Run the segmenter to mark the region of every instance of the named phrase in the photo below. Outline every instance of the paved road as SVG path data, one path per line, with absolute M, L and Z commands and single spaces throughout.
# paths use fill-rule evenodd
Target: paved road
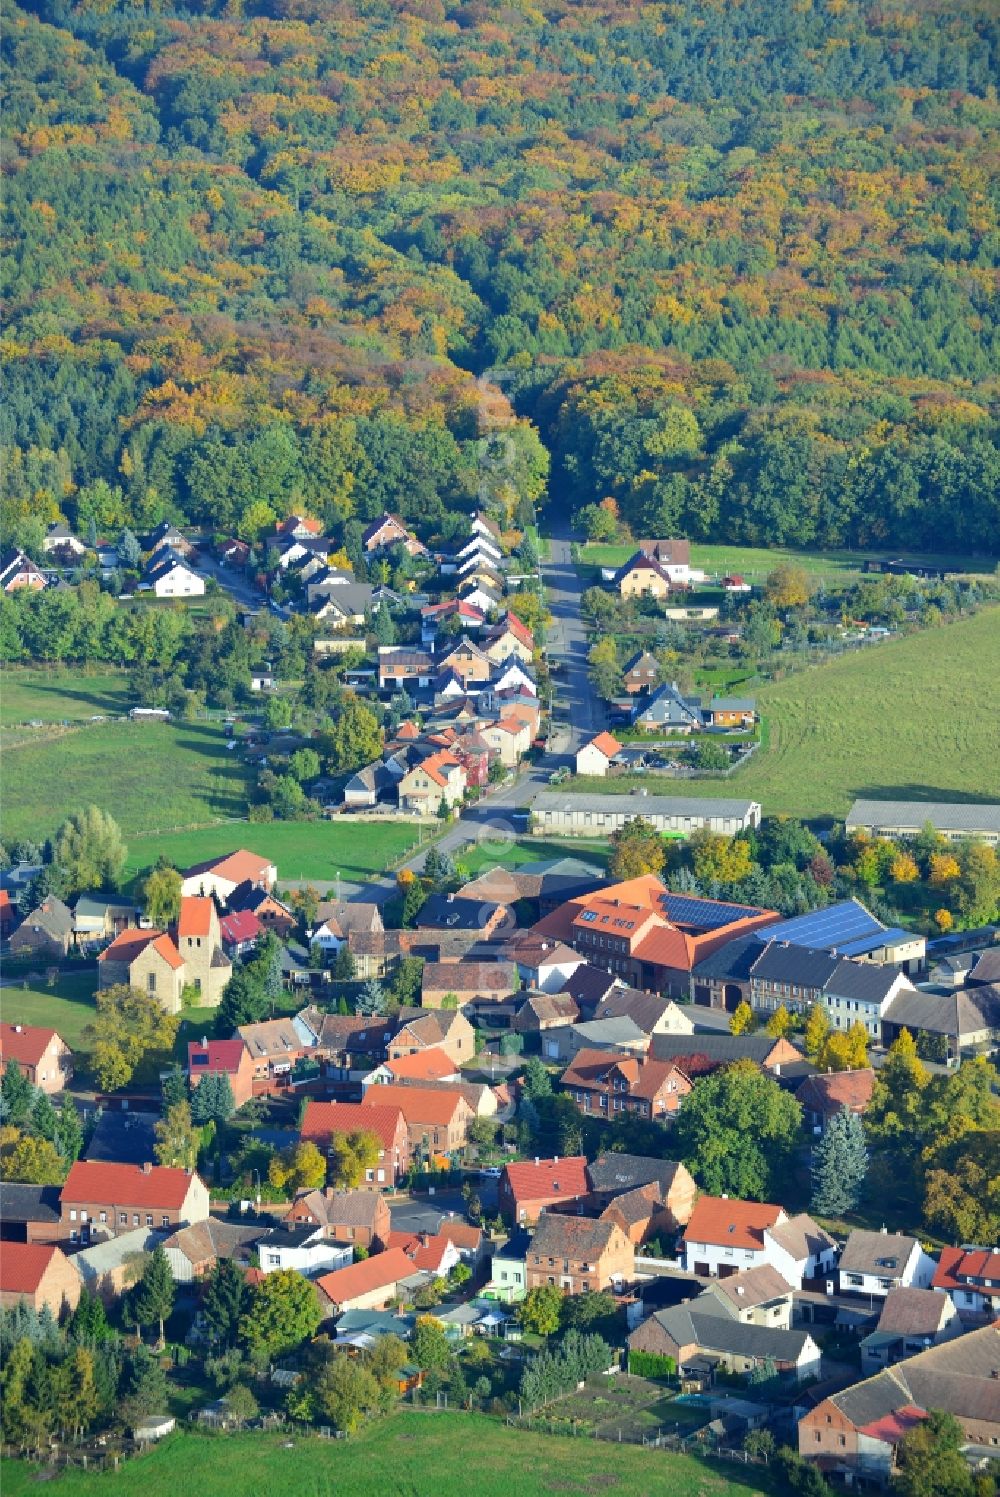
M 550 540 L 548 557 L 541 565 L 542 576 L 549 593 L 550 610 L 554 621 L 548 633 L 546 651 L 551 667 L 556 668 L 553 749 L 558 750 L 567 762 L 580 746 L 607 725 L 603 706 L 591 687 L 587 670 L 587 637 L 581 615 L 582 581 L 571 559 L 572 534 L 566 522 L 556 522 Z

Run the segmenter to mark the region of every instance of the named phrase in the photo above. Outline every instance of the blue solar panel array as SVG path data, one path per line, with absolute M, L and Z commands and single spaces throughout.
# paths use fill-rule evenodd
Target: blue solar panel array
M 666 918 L 675 923 L 710 930 L 759 914 L 760 909 L 690 897 L 668 891 L 658 897 L 658 903 Z
M 851 943 L 862 943 L 884 933 L 885 927 L 860 902 L 851 899 L 769 926 L 759 933 L 761 939 L 784 941 L 794 945 L 822 950 L 834 947 L 842 951 Z

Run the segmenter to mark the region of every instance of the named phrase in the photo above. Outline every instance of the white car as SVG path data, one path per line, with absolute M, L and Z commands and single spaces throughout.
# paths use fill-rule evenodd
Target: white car
M 478 1172 L 481 1178 L 496 1179 L 501 1178 L 503 1171 L 501 1167 L 493 1166 L 481 1168 Z

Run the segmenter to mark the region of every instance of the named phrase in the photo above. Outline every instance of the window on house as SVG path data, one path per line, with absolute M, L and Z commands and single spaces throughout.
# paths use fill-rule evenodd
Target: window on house
M 132 1223 L 134 1227 L 138 1227 L 140 1224 L 140 1217 L 138 1213 L 134 1213 L 132 1219 Z
M 77 1221 L 77 1213 L 76 1209 L 70 1209 L 69 1216 L 70 1221 Z
M 156 989 L 156 975 L 153 971 L 147 974 L 147 991 L 150 993 L 155 993 Z
M 107 1223 L 107 1212 L 102 1210 L 99 1215 L 99 1219 L 102 1224 Z
M 162 1227 L 166 1228 L 170 1226 L 170 1219 L 168 1215 L 164 1214 L 161 1218 L 161 1223 Z
M 123 1212 L 119 1214 L 119 1225 L 126 1226 L 128 1221 L 127 1213 Z
M 151 1229 L 153 1225 L 153 1215 L 150 1213 L 146 1213 L 146 1226 Z

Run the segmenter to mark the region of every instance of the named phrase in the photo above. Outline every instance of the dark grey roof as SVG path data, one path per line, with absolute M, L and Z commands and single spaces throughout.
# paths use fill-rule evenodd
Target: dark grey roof
M 599 1005 L 594 1015 L 595 1020 L 629 1018 L 645 1033 L 652 1034 L 655 1025 L 660 1021 L 667 1010 L 676 1007 L 670 1000 L 658 995 L 631 988 L 622 988 L 611 991 Z
M 778 1041 L 766 1034 L 758 1034 L 734 1036 L 730 1034 L 701 1034 L 687 1035 L 659 1034 L 652 1036 L 651 1053 L 655 1059 L 664 1060 L 680 1059 L 687 1055 L 704 1055 L 710 1060 L 721 1064 L 747 1058 L 762 1066 Z
M 308 1225 L 303 1226 L 279 1227 L 271 1229 L 261 1240 L 261 1246 L 276 1248 L 295 1248 L 304 1246 L 313 1238 L 318 1236 L 321 1229 L 314 1225 Z
M 754 964 L 761 956 L 760 940 L 755 934 L 737 938 L 727 943 L 695 966 L 692 973 L 694 980 L 735 980 L 748 979 Z
M 582 1007 L 595 1007 L 609 993 L 620 987 L 620 981 L 601 968 L 585 963 L 576 969 L 564 983 L 560 991 L 570 996 Z
M 1000 1029 L 1000 985 L 986 985 L 945 993 L 935 993 L 916 990 L 901 992 L 894 998 L 883 1016 L 884 1020 L 892 1024 L 960 1037 L 982 1031 Z
M 30 928 L 38 927 L 57 938 L 62 938 L 72 931 L 74 922 L 72 913 L 64 903 L 54 895 L 50 895 L 24 919 L 23 927 Z
M 418 914 L 418 928 L 429 929 L 440 929 L 479 930 L 484 928 L 499 907 L 496 903 L 474 900 L 443 894 L 430 895 Z
M 93 1162 L 116 1162 L 130 1164 L 152 1163 L 156 1158 L 154 1148 L 156 1144 L 155 1127 L 160 1115 L 150 1112 L 128 1111 L 107 1111 L 103 1113 L 82 1157 Z
M 557 1213 L 543 1212 L 539 1219 L 529 1251 L 529 1260 L 535 1256 L 596 1260 L 607 1249 L 615 1230 L 615 1224 L 609 1221 L 570 1216 Z
M 753 964 L 752 973 L 754 978 L 772 982 L 793 983 L 804 987 L 822 989 L 837 968 L 838 960 L 827 952 L 785 944 L 778 940 L 767 944 L 763 952 Z
M 883 1371 L 872 1378 L 857 1384 L 833 1396 L 832 1403 L 857 1427 L 862 1427 L 895 1411 L 910 1401 L 905 1391 L 888 1371 Z
M 31 1222 L 51 1224 L 60 1221 L 60 1187 L 6 1182 L 0 1182 L 0 1222 L 7 1224 L 23 1224 Z
M 700 1298 L 681 1305 L 657 1312 L 655 1318 L 671 1338 L 681 1345 L 694 1343 L 706 1350 L 761 1359 L 770 1357 L 777 1361 L 795 1362 L 801 1354 L 809 1335 L 807 1330 L 787 1330 L 730 1319 L 716 1301 L 714 1311 L 700 1305 Z
M 1000 803 L 986 804 L 973 803 L 859 799 L 854 802 L 846 819 L 847 826 L 882 828 L 911 828 L 918 831 L 928 822 L 938 831 L 956 831 L 972 835 L 985 832 L 1000 833 Z
M 917 1243 L 916 1238 L 906 1235 L 855 1229 L 848 1238 L 841 1255 L 839 1266 L 842 1273 L 846 1271 L 870 1275 L 880 1275 L 889 1277 L 902 1272 Z
M 842 958 L 825 986 L 825 994 L 879 1004 L 886 999 L 902 969 L 896 965 L 854 961 Z
M 669 1189 L 680 1166 L 677 1161 L 615 1152 L 601 1153 L 587 1168 L 588 1175 L 592 1190 L 602 1193 L 607 1192 L 623 1193 L 651 1183 L 659 1183 L 665 1192 Z

